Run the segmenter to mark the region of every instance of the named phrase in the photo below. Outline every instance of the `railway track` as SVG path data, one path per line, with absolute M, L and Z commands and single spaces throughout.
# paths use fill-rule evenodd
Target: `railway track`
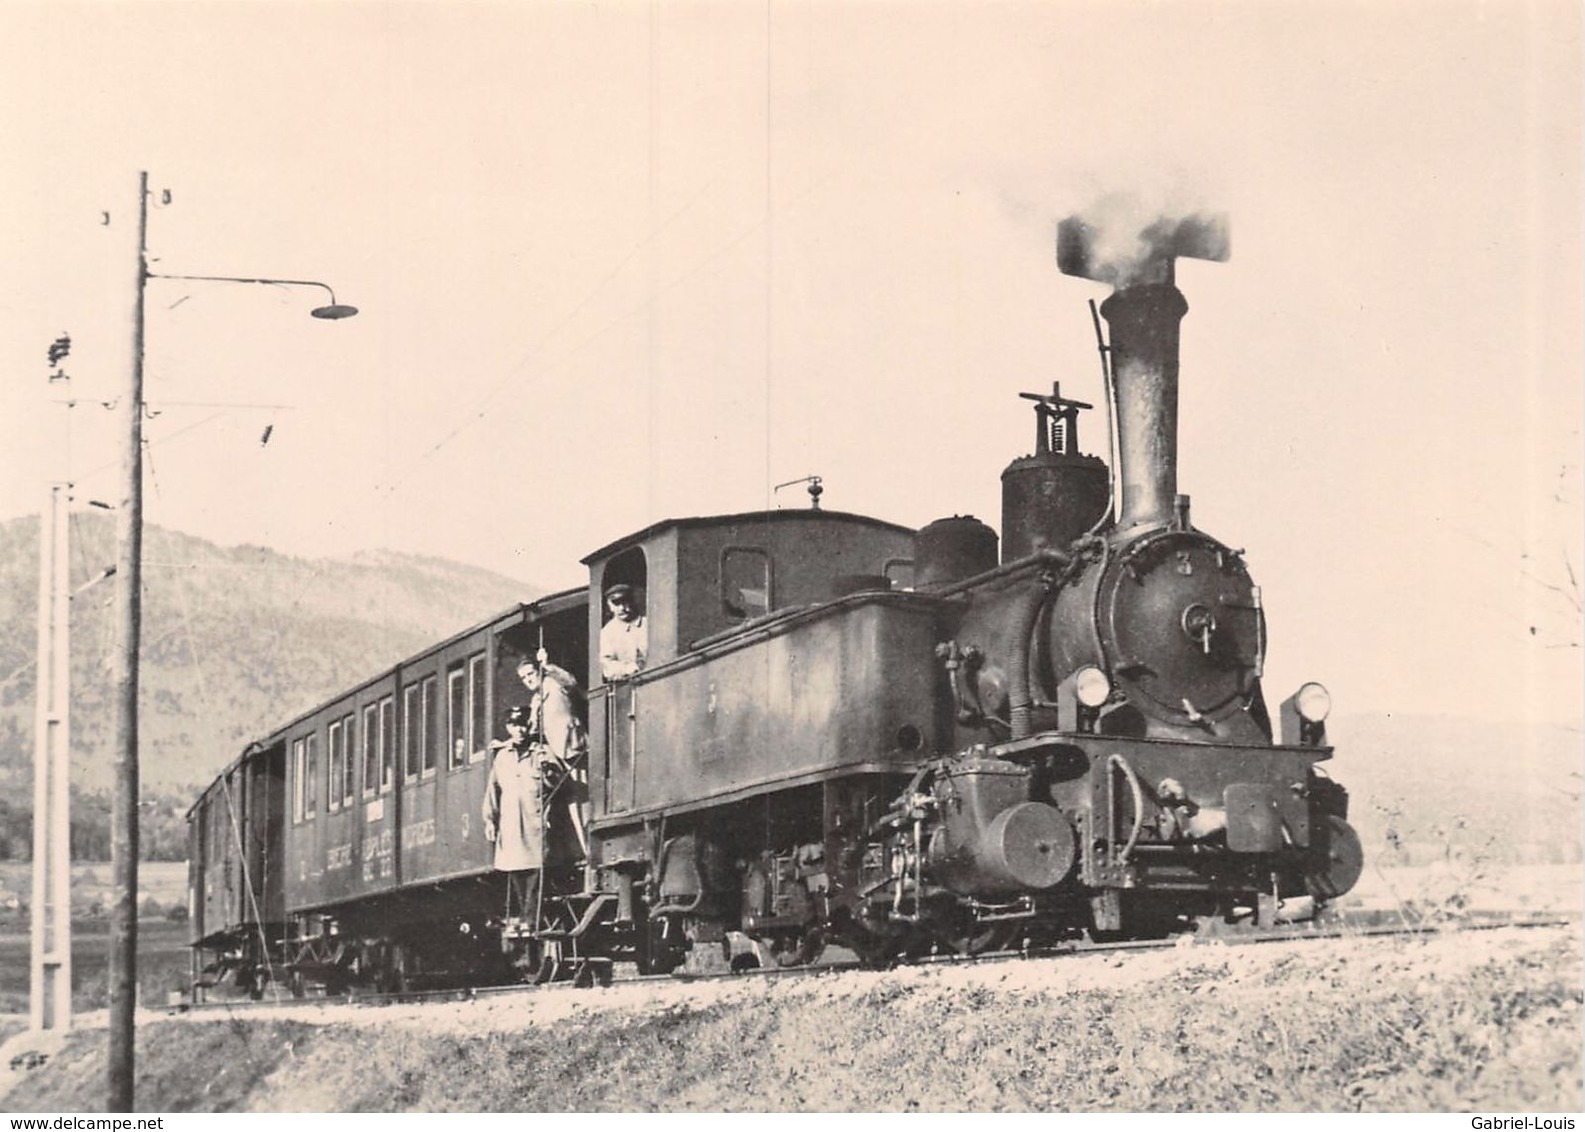
M 1079 939 L 1045 947 L 984 952 L 974 955 L 938 954 L 907 960 L 907 966 L 948 966 L 1001 963 L 1068 956 L 1134 953 L 1216 945 L 1237 946 L 1314 940 L 1398 936 L 1429 936 L 1468 931 L 1489 931 L 1510 928 L 1525 929 L 1579 925 L 1579 914 L 1547 914 L 1517 917 L 1477 915 L 1444 922 L 1411 922 L 1395 911 L 1340 914 L 1320 920 L 1267 928 L 1231 927 L 1199 934 L 1180 934 L 1158 939 L 1103 941 Z M 466 1002 L 544 992 L 574 991 L 595 986 L 672 985 L 726 980 L 803 978 L 868 969 L 857 957 L 843 958 L 843 949 L 833 948 L 833 957 L 809 965 L 789 967 L 758 967 L 735 971 L 681 972 L 665 975 L 638 975 L 626 963 L 606 968 L 609 978 L 446 988 L 395 993 L 359 993 L 297 997 L 281 994 L 260 999 L 228 998 L 167 1006 L 163 1013 L 172 1016 L 203 1016 L 214 1013 L 267 1012 L 282 1006 L 363 1007 Z

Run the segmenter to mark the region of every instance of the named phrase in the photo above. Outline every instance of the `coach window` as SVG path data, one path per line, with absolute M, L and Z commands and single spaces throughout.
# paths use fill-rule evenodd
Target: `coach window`
M 729 621 L 742 622 L 768 613 L 772 607 L 772 575 L 769 555 L 762 549 L 750 547 L 728 547 L 723 550 L 720 563 L 720 583 L 722 611 Z
M 423 679 L 421 686 L 421 714 L 422 724 L 421 747 L 421 774 L 426 777 L 434 774 L 437 763 L 437 745 L 438 677 L 429 676 Z
M 355 716 L 351 712 L 341 719 L 344 752 L 343 771 L 341 783 L 341 804 L 349 807 L 352 803 L 356 793 Z
M 379 705 L 380 792 L 385 793 L 391 789 L 394 781 L 395 747 L 394 702 L 393 697 L 383 697 Z
M 327 796 L 327 812 L 335 812 L 341 808 L 341 784 L 345 755 L 344 732 L 340 720 L 330 723 L 328 731 L 328 752 L 329 770 Z
M 308 815 L 309 782 L 311 773 L 306 760 L 306 739 L 298 738 L 292 742 L 293 790 L 293 815 L 295 821 L 302 822 Z
M 485 670 L 486 654 L 478 653 L 452 667 L 447 673 L 448 695 L 448 733 L 449 769 L 455 769 L 483 759 L 489 738 Z
M 421 730 L 420 719 L 420 685 L 414 682 L 403 689 L 402 747 L 403 751 L 404 780 L 414 781 L 419 777 L 420 765 Z
M 488 684 L 486 668 L 486 653 L 480 652 L 469 659 L 468 674 L 468 692 L 470 711 L 469 760 L 473 762 L 481 761 L 486 755 L 490 737 L 488 696 L 487 692 Z
M 362 709 L 363 719 L 361 753 L 361 798 L 366 799 L 373 798 L 378 786 L 380 770 L 379 749 L 379 708 L 378 704 L 367 704 Z
M 469 721 L 467 675 L 464 665 L 460 663 L 450 669 L 447 674 L 448 696 L 448 769 L 454 769 L 465 764 L 469 750 L 467 733 Z
M 433 675 L 404 688 L 403 746 L 404 750 L 404 778 L 410 781 L 433 774 L 436 766 L 436 718 L 438 679 Z
M 316 731 L 304 737 L 305 749 L 305 769 L 303 779 L 305 784 L 304 819 L 313 819 L 317 811 L 317 795 L 319 756 L 319 737 Z

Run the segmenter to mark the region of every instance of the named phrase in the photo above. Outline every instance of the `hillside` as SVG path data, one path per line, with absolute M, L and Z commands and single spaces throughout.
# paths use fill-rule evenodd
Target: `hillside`
M 184 791 L 208 780 L 247 740 L 415 651 L 541 592 L 508 578 L 454 563 L 387 552 L 346 560 L 300 559 L 255 546 L 223 547 L 179 533 L 148 526 L 145 533 L 141 707 L 141 775 L 146 792 Z M 35 677 L 39 520 L 23 517 L 0 525 L 0 794 L 30 789 Z M 107 581 L 82 592 L 72 603 L 72 758 L 74 786 L 91 792 L 111 784 L 109 749 L 113 739 L 110 671 L 113 585 Z M 114 560 L 114 524 L 108 516 L 82 512 L 73 516 L 71 585 L 76 589 Z

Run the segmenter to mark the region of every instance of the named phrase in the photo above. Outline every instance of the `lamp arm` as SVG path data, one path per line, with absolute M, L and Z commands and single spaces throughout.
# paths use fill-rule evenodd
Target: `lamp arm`
M 330 296 L 331 303 L 336 304 L 334 291 L 329 285 L 319 281 L 267 278 L 224 277 L 220 276 L 154 273 L 149 272 L 147 278 L 174 280 L 228 282 L 250 284 L 283 285 L 291 285 L 317 287 L 326 291 Z

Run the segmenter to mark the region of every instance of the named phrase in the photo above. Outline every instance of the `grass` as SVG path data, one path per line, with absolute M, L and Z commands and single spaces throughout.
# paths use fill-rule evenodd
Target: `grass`
M 260 1015 L 230 1021 L 170 1020 L 140 1029 L 138 1107 L 166 1111 L 1443 1111 L 1578 1111 L 1580 1107 L 1581 944 L 1577 927 L 1505 933 L 1453 933 L 1430 940 L 1380 939 L 1299 945 L 1286 949 L 1197 947 L 1154 959 L 1085 960 L 1090 977 L 1067 980 L 1061 960 L 1037 978 L 988 969 L 860 974 L 767 985 L 712 1001 L 655 999 L 635 1008 L 590 1007 L 536 1024 L 522 1021 L 481 1032 L 443 1032 L 370 1020 L 317 1025 Z M 102 1092 L 103 1032 L 75 1034 L 67 1051 L 5 1098 L 12 1109 L 81 1109 Z

